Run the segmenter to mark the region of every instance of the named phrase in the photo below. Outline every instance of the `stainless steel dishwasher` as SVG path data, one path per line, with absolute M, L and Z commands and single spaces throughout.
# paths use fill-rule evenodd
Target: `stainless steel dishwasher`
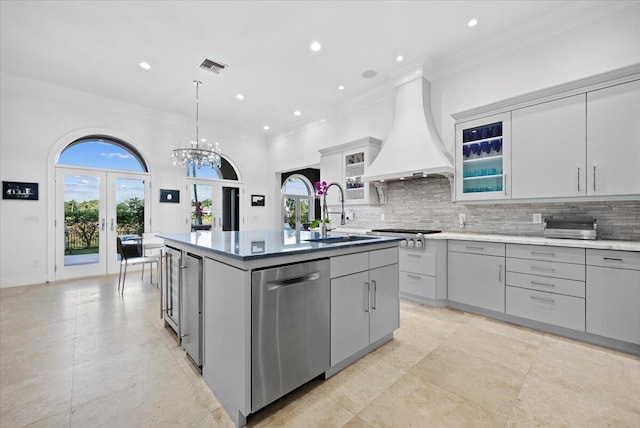
M 251 407 L 254 412 L 323 373 L 330 367 L 330 290 L 329 259 L 287 265 L 252 272 L 252 340 Z

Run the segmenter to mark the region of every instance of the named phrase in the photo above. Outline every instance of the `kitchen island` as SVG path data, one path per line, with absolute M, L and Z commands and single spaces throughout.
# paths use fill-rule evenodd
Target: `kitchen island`
M 319 375 L 329 377 L 393 338 L 393 331 L 399 327 L 398 258 L 398 238 L 335 234 L 323 239 L 317 232 L 275 231 L 249 231 L 245 232 L 197 232 L 182 234 L 162 234 L 166 246 L 202 258 L 202 374 L 205 381 L 237 426 L 244 425 L 248 416 L 278 398 Z M 286 277 L 288 271 L 295 272 L 295 276 Z

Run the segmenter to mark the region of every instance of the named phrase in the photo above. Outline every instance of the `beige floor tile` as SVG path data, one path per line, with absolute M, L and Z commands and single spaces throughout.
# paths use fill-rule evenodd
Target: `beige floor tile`
M 394 339 L 412 346 L 423 352 L 429 352 L 440 345 L 463 326 L 456 323 L 450 323 L 434 319 L 420 318 L 419 315 L 413 315 L 411 321 L 401 322 L 400 329 L 394 333 Z
M 563 426 L 570 427 L 636 427 L 640 426 L 640 407 L 634 412 L 618 406 L 603 397 L 595 398 L 578 393 L 558 383 L 551 383 L 531 376 L 527 378 L 518 397 L 518 400 L 507 423 L 507 427 L 538 426 L 559 427 Z
M 518 340 L 537 347 L 541 344 L 545 333 L 540 332 L 524 327 L 496 320 L 489 319 L 481 317 L 475 317 L 467 323 L 471 327 L 476 327 L 485 331 L 501 335 L 509 338 Z
M 443 345 L 432 352 L 420 362 L 408 374 L 414 376 L 418 379 L 438 386 L 465 399 L 506 418 L 510 413 L 525 378 L 525 374 L 508 368 L 495 362 L 486 360 L 476 355 L 472 348 L 467 353 L 447 345 Z
M 26 425 L 25 424 L 24 428 L 68 428 L 70 425 L 70 409 L 66 409 L 61 412 Z M 0 426 L 3 426 L 1 422 Z
M 72 368 L 64 369 L 45 373 L 41 376 L 27 379 L 23 381 L 0 387 L 0 420 L 3 426 L 12 427 L 20 427 L 57 414 L 69 409 L 71 400 L 72 374 Z
M 369 425 L 361 419 L 357 416 L 353 418 L 342 428 L 370 428 L 370 425 Z
M 454 428 L 467 427 L 496 427 L 504 425 L 506 418 L 495 414 L 444 389 L 416 377 L 410 371 L 367 406 L 358 416 L 363 422 L 372 427 L 450 427 Z

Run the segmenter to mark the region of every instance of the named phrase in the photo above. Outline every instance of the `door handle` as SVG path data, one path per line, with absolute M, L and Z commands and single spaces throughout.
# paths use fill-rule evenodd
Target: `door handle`
M 580 167 L 578 167 L 577 170 L 577 189 L 579 193 L 581 189 L 580 186 Z
M 500 263 L 499 268 L 499 273 L 498 278 L 499 282 L 502 282 L 502 271 L 503 267 Z
M 364 310 L 365 312 L 369 312 L 370 308 L 369 306 L 370 292 L 370 284 L 367 280 L 367 282 L 365 282 L 366 288 L 365 301 L 366 305 Z
M 103 218 L 101 220 L 101 230 L 104 231 L 105 231 L 106 220 L 107 219 Z
M 111 231 L 114 231 L 115 229 L 115 223 L 114 218 L 111 218 Z
M 377 305 L 376 301 L 377 293 L 377 282 L 374 280 L 372 280 L 373 290 L 373 303 L 371 307 L 374 311 L 376 309 L 376 305 Z
M 596 191 L 596 166 L 594 163 L 593 168 L 593 190 Z

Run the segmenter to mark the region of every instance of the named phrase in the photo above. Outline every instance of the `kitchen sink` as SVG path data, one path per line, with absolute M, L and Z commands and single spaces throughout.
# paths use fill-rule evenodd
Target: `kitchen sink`
M 311 242 L 317 242 L 329 244 L 350 242 L 359 241 L 365 240 L 376 239 L 376 237 L 371 236 L 349 235 L 344 236 L 337 236 L 321 237 L 309 239 L 305 239 L 304 241 Z

